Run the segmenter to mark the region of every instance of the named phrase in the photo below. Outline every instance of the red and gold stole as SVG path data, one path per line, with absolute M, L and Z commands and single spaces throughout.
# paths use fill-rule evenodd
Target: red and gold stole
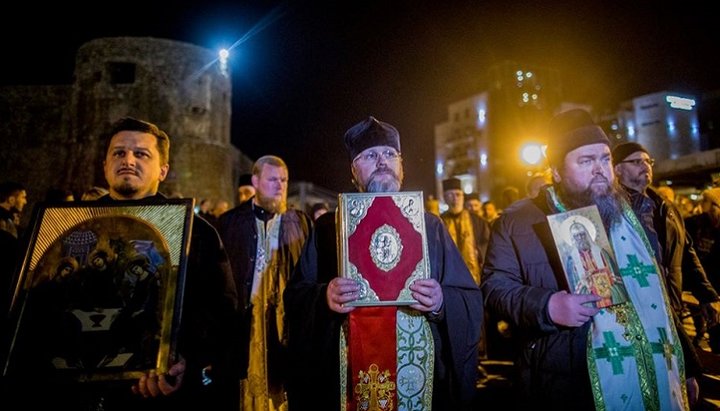
M 397 303 L 403 290 L 407 291 L 409 278 L 425 263 L 423 237 L 391 197 L 377 197 L 368 208 L 366 214 L 356 220 L 357 224 L 348 238 L 347 256 L 350 268 L 358 272 L 376 297 L 376 305 L 360 306 L 350 313 L 343 336 L 342 350 L 345 355 L 342 362 L 343 390 L 346 400 L 341 408 L 349 410 L 369 410 L 426 409 L 425 405 L 431 401 L 433 360 L 432 338 L 428 323 L 421 314 L 400 312 Z M 399 326 L 398 321 L 406 322 L 406 326 Z

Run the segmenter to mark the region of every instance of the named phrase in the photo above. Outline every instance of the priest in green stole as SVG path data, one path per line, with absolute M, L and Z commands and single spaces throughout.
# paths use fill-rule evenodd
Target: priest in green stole
M 439 218 L 426 212 L 424 216 L 429 255 L 430 279 L 416 280 L 409 288 L 417 303 L 406 307 L 353 307 L 344 305 L 359 298 L 359 288 L 355 281 L 338 275 L 335 213 L 327 213 L 318 219 L 284 295 L 289 331 L 289 348 L 294 372 L 287 386 L 290 409 L 337 410 L 391 410 L 470 409 L 474 397 L 478 362 L 477 346 L 484 314 L 482 296 L 456 247 Z M 348 129 L 344 139 L 351 163 L 353 181 L 361 193 L 399 192 L 403 178 L 399 134 L 394 126 L 371 117 Z
M 522 406 L 541 406 L 548 409 L 649 410 L 688 410 L 694 398 L 687 393 L 697 393 L 697 382 L 686 375 L 685 350 L 692 350 L 682 325 L 671 309 L 666 286 L 650 242 L 614 178 L 609 141 L 602 129 L 594 123 L 589 113 L 579 108 L 558 114 L 549 124 L 547 155 L 553 172 L 554 185 L 544 188 L 536 198 L 521 200 L 505 211 L 493 227 L 484 272 L 482 288 L 488 310 L 511 322 L 517 342 L 518 394 Z M 561 289 L 557 279 L 563 275 L 563 269 L 545 216 L 591 205 L 598 207 L 621 275 L 629 297 L 627 302 L 600 309 L 588 304 L 602 298 L 593 294 L 579 294 Z

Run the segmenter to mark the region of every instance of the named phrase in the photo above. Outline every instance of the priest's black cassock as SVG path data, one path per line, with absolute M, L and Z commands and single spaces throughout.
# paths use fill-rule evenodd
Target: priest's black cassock
M 326 300 L 327 284 L 337 275 L 338 264 L 334 213 L 327 213 L 318 219 L 302 253 L 299 263 L 288 284 L 284 294 L 289 332 L 289 347 L 293 373 L 288 386 L 289 406 L 292 410 L 340 410 L 339 354 L 340 328 L 347 316 L 330 310 Z M 477 366 L 477 352 L 483 318 L 483 298 L 461 256 L 440 219 L 432 214 L 425 213 L 425 221 L 431 276 L 440 283 L 444 297 L 444 307 L 439 317 L 428 317 L 433 336 L 435 351 L 433 390 L 433 409 L 465 409 L 469 407 L 476 392 Z

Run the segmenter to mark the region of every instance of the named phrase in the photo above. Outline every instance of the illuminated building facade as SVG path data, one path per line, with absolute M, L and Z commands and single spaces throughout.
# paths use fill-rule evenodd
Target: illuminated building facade
M 700 151 L 708 147 L 701 138 L 695 97 L 671 92 L 664 91 L 637 97 L 622 105 L 623 109 L 618 113 L 619 132 L 623 141 L 633 141 L 641 144 L 649 150 L 653 157 L 657 160 L 673 159 Z
M 442 180 L 451 177 L 460 178 L 465 193 L 478 192 L 482 201 L 490 199 L 496 202 L 500 199 L 502 190 L 508 186 L 514 186 L 523 193 L 527 176 L 548 166 L 543 155 L 538 163 L 531 163 L 522 151 L 528 147 L 546 145 L 544 130 L 550 118 L 556 113 L 578 107 L 594 112 L 591 106 L 563 102 L 559 74 L 555 70 L 523 66 L 509 61 L 489 69 L 490 84 L 486 91 L 448 105 L 448 121 L 435 126 L 435 157 L 436 195 L 442 200 Z M 637 97 L 622 103 L 615 112 L 597 116 L 596 120 L 606 131 L 613 145 L 626 141 L 638 142 L 647 148 L 657 161 L 654 170 L 657 183 L 701 189 L 714 180 L 720 181 L 720 152 L 715 122 L 720 92 L 708 99 L 704 124 L 700 123 L 697 100 L 693 95 L 662 91 Z
M 505 62 L 489 69 L 489 90 L 448 105 L 448 121 L 435 126 L 435 144 L 436 154 L 435 173 L 438 198 L 442 198 L 442 180 L 451 177 L 461 178 L 464 192 L 479 192 L 481 200 L 498 199 L 502 190 L 508 186 L 516 186 L 522 194 L 528 175 L 545 167 L 544 157 L 540 156 L 537 164 L 529 164 L 521 159 L 521 153 L 529 144 L 539 147 L 545 144 L 543 132 L 548 121 L 561 105 L 561 84 L 558 71 L 550 69 L 526 66 L 511 62 Z
M 655 185 L 672 185 L 678 193 L 698 193 L 720 177 L 720 150 L 712 144 L 712 126 L 716 117 L 706 111 L 711 107 L 705 107 L 706 112 L 704 116 L 695 96 L 674 92 L 663 91 L 637 97 L 622 103 L 617 112 L 604 116 L 599 123 L 607 132 L 614 144 L 626 141 L 637 142 L 645 146 L 656 161 L 653 171 Z M 705 117 L 704 131 L 700 118 Z
M 461 180 L 463 189 L 467 193 L 477 191 L 483 199 L 487 199 L 489 195 L 488 152 L 487 129 L 487 107 L 488 93 L 483 93 L 451 104 L 448 108 L 449 121 L 435 126 L 436 178 L 438 198 L 442 198 L 442 180 L 451 177 L 457 177 Z

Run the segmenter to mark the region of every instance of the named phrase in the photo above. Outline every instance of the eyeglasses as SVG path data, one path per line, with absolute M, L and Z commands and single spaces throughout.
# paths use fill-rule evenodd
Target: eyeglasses
M 642 158 L 640 159 L 624 160 L 617 163 L 630 163 L 636 166 L 640 166 L 645 163 L 646 164 L 648 164 L 651 168 L 655 163 L 655 159 L 651 158 Z
M 393 150 L 388 150 L 383 151 L 379 153 L 375 151 L 371 151 L 358 155 L 355 160 L 360 160 L 364 162 L 372 163 L 377 162 L 380 156 L 387 161 L 392 161 L 396 160 L 400 158 L 400 153 Z

